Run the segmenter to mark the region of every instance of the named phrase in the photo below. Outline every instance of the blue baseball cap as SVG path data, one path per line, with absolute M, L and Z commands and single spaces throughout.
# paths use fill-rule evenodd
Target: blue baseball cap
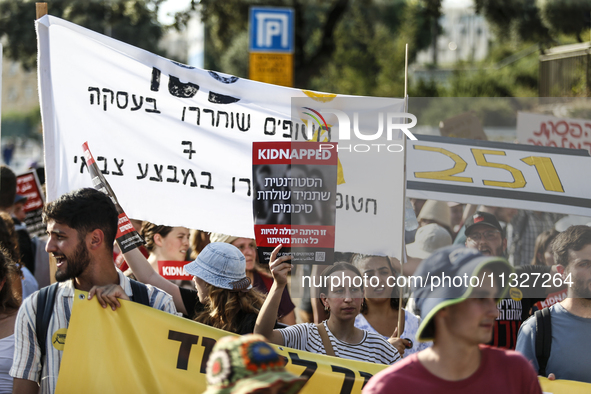
M 216 287 L 235 291 L 242 290 L 247 290 L 252 288 L 250 280 L 246 275 L 246 269 L 245 257 L 239 249 L 230 244 L 222 242 L 215 242 L 209 244 L 202 250 L 194 261 L 185 265 L 184 268 L 187 273 L 201 279 L 207 283 Z
M 470 297 L 474 287 L 478 286 L 481 282 L 490 280 L 489 274 L 483 277 L 484 270 L 491 271 L 496 279 L 495 284 L 499 284 L 500 275 L 504 275 L 503 287 L 497 294 L 497 303 L 503 298 L 508 289 L 509 275 L 514 270 L 505 258 L 494 256 L 485 256 L 475 249 L 464 247 L 460 245 L 454 245 L 437 250 L 429 257 L 421 262 L 413 276 L 422 278 L 421 282 L 416 279 L 413 284 L 413 293 L 416 299 L 416 304 L 422 320 L 416 335 L 417 340 L 424 342 L 433 340 L 435 334 L 433 318 L 437 312 L 444 308 L 461 302 Z M 439 281 L 437 286 L 432 286 L 434 280 L 443 276 L 452 278 L 451 283 L 447 280 Z

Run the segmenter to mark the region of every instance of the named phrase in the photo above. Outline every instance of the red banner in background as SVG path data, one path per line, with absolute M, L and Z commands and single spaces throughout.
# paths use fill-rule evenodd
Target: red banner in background
M 158 271 L 161 276 L 168 280 L 186 280 L 191 281 L 193 278 L 193 276 L 188 274 L 184 269 L 184 266 L 190 262 L 187 261 L 158 261 Z
M 17 176 L 17 194 L 26 197 L 26 201 L 24 206 L 24 210 L 26 214 L 25 223 L 30 236 L 41 235 L 45 233 L 45 226 L 42 221 L 42 211 L 44 204 L 44 196 L 35 170 L 30 171 Z

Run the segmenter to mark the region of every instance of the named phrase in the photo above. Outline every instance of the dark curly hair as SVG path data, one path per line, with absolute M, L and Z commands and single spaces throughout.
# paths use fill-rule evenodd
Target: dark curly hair
M 105 244 L 112 249 L 117 230 L 118 222 L 118 212 L 111 198 L 104 193 L 92 188 L 82 188 L 69 193 L 64 194 L 57 199 L 45 205 L 43 212 L 43 222 L 46 223 L 50 220 L 63 224 L 77 231 L 81 241 L 88 233 L 99 228 L 104 234 Z
M 0 313 L 9 314 L 15 312 L 21 306 L 21 299 L 13 290 L 13 281 L 20 279 L 20 271 L 14 261 L 10 257 L 10 253 L 4 248 L 0 246 L 0 280 L 3 284 L 0 290 Z
M 9 214 L 0 210 L 0 244 L 5 250 L 9 255 L 12 260 L 16 263 L 20 265 L 20 254 L 18 242 L 18 237 L 16 233 L 14 224 L 13 220 Z
M 16 193 L 17 186 L 16 175 L 9 167 L 5 165 L 1 165 L 0 168 L 0 209 L 6 209 L 10 207 L 14 204 Z
M 570 251 L 579 251 L 591 243 L 591 227 L 584 225 L 578 225 L 574 226 L 571 226 L 566 230 L 557 236 L 552 243 L 552 250 L 554 255 L 555 263 L 568 268 L 570 262 L 569 257 Z

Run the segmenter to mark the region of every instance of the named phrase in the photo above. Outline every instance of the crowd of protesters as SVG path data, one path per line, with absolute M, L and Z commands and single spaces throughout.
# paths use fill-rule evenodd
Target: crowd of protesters
M 123 298 L 243 336 L 219 340 L 209 358 L 207 373 L 208 393 L 299 392 L 307 382 L 285 371 L 278 355 L 267 342 L 325 355 L 391 365 L 364 384 L 364 393 L 407 392 L 471 393 L 476 392 L 541 393 L 537 376 L 591 383 L 591 345 L 586 335 L 591 331 L 591 225 L 564 226 L 565 215 L 426 200 L 412 200 L 420 228 L 406 233 L 407 263 L 391 257 L 342 253 L 319 276 L 324 279 L 316 300 L 323 310 L 296 315 L 297 300 L 292 300 L 287 287 L 292 266 L 288 255 L 277 258 L 281 245 L 276 248 L 267 267 L 260 264 L 253 239 L 133 221 L 147 245 L 121 254 L 114 241 L 119 217 L 111 199 L 100 191 L 79 188 L 45 205 L 42 216 L 48 232 L 43 246 L 56 263 L 55 278 L 36 281 L 33 272 L 48 272 L 45 260 L 31 259 L 23 213 L 23 196 L 17 195 L 14 172 L 2 165 L 0 203 L 0 393 L 54 393 L 63 352 L 50 345 L 53 332 L 69 325 L 74 289 L 89 291 L 88 300 L 116 310 Z M 484 286 L 443 284 L 435 289 L 417 285 L 407 289 L 386 285 L 388 278 L 403 275 L 425 278 L 440 273 L 496 278 Z M 159 271 L 158 261 L 185 261 L 184 270 L 194 278 L 191 284 L 168 280 Z M 334 275 L 353 279 L 357 277 L 377 278 L 373 286 L 329 285 Z M 41 299 L 50 310 L 42 325 L 38 316 Z M 535 277 L 561 278 L 543 286 L 533 284 Z M 225 371 L 237 371 L 221 377 L 219 363 L 230 362 Z M 243 359 L 243 349 L 249 349 L 255 358 Z M 38 283 L 53 283 L 38 292 Z M 561 232 L 555 226 L 559 219 L 564 224 Z M 261 361 L 249 367 L 259 354 Z

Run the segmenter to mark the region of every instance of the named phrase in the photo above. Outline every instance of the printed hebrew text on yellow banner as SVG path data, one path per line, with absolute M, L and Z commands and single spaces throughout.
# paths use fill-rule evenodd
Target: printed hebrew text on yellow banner
M 202 393 L 206 387 L 205 372 L 206 360 L 217 339 L 232 334 L 132 302 L 122 301 L 122 307 L 116 311 L 102 308 L 95 299 L 88 301 L 85 293 L 76 291 L 74 304 L 56 390 L 58 394 L 83 392 L 87 394 L 122 393 Z M 387 366 L 341 359 L 275 346 L 278 352 L 288 360 L 287 369 L 297 375 L 306 374 L 312 376 L 301 393 L 360 393 L 362 387 L 369 378 Z
M 101 307 L 96 300 L 87 301 L 85 293 L 76 291 L 74 304 L 56 390 L 56 394 L 73 393 L 99 394 L 108 393 L 202 393 L 206 387 L 205 372 L 206 360 L 217 339 L 232 334 L 131 302 L 121 301 L 122 307 L 115 312 Z M 287 359 L 287 369 L 295 374 L 312 376 L 301 393 L 359 393 L 369 378 L 388 366 L 335 358 L 277 346 L 273 347 Z M 556 394 L 579 394 L 591 392 L 591 385 L 572 381 L 550 381 L 539 378 L 544 392 Z

